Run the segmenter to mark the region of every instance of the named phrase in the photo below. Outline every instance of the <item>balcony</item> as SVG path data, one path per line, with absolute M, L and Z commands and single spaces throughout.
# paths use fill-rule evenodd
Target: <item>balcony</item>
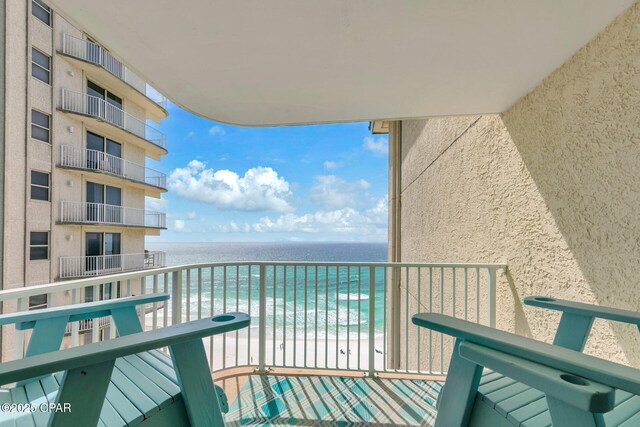
M 135 271 L 3 292 L 0 301 L 13 298 L 21 308 L 30 296 L 45 293 L 57 304 L 71 297 L 73 303 L 79 303 L 86 288 L 95 296 L 102 285 L 112 283 L 117 288 L 111 295 L 142 295 L 161 292 L 172 295 L 168 302 L 149 304 L 137 313 L 147 331 L 211 316 L 224 312 L 240 311 L 251 315 L 250 328 L 203 339 L 211 374 L 225 389 L 231 406 L 225 421 L 238 424 L 250 420 L 264 420 L 263 407 L 277 405 L 282 412 L 271 413 L 270 422 L 286 424 L 360 421 L 388 425 L 420 425 L 434 421 L 436 399 L 448 370 L 454 340 L 445 335 L 417 328 L 411 324 L 411 316 L 418 311 L 448 314 L 480 324 L 491 325 L 495 322 L 496 308 L 495 303 L 497 274 L 506 266 L 490 264 L 326 263 L 290 262 L 220 262 Z M 82 334 L 109 339 L 117 336 L 113 327 L 105 334 L 100 334 L 101 322 L 76 324 L 70 328 L 70 345 L 82 345 Z M 97 268 L 97 262 L 79 256 L 76 269 Z M 24 331 L 16 331 L 18 344 L 24 342 Z M 314 402 L 322 402 L 322 411 L 314 410 Z M 20 344 L 15 357 L 23 357 Z M 117 270 L 121 265 L 111 265 L 110 272 Z M 277 395 L 282 405 L 271 400 Z M 407 292 L 407 285 L 418 293 Z M 354 409 L 366 405 L 364 412 Z
M 166 214 L 147 210 L 120 206 L 97 203 L 62 201 L 60 204 L 60 223 L 65 224 L 118 225 L 119 226 L 155 229 L 166 229 Z
M 166 146 L 166 136 L 161 132 L 153 127 L 148 125 L 145 121 L 135 117 L 101 98 L 78 92 L 62 89 L 61 110 L 70 113 L 80 115 L 81 119 L 90 118 L 89 124 L 99 128 L 123 140 L 127 139 L 145 149 L 147 155 L 155 159 L 167 153 Z
M 159 198 L 161 193 L 166 191 L 166 175 L 158 171 L 130 161 L 100 151 L 71 146 L 63 145 L 61 147 L 59 167 L 91 172 L 108 176 L 120 179 L 125 179 L 145 190 L 145 195 Z
M 139 253 L 108 255 L 88 256 L 60 257 L 59 262 L 59 266 L 60 270 L 59 275 L 60 279 L 69 278 L 73 278 L 99 276 L 116 273 L 157 268 L 165 265 L 165 252 L 147 252 Z
M 61 54 L 71 60 L 74 64 L 110 87 L 115 88 L 126 98 L 131 99 L 146 110 L 154 121 L 158 121 L 163 118 L 167 117 L 167 98 L 148 85 L 143 79 L 124 65 L 122 61 L 99 45 L 88 40 L 75 37 L 67 33 L 63 34 Z

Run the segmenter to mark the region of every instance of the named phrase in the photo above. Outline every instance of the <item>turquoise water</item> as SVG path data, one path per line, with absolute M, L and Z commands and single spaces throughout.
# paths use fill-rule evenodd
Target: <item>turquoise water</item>
M 375 334 L 382 333 L 384 306 L 384 273 L 382 269 L 376 270 L 374 295 L 370 295 L 369 268 L 321 267 L 280 266 L 266 268 L 266 321 L 269 334 L 278 331 L 280 338 L 309 337 L 343 338 L 349 334 L 360 332 L 364 335 L 368 332 L 370 316 L 369 310 L 372 296 L 375 309 Z M 246 262 L 252 261 L 363 262 L 386 262 L 387 244 L 299 243 L 216 243 L 179 244 L 151 244 L 147 246 L 151 250 L 164 250 L 167 254 L 167 265 L 176 265 L 230 261 Z M 197 269 L 191 270 L 189 277 L 189 286 L 183 290 L 183 303 L 190 306 L 190 318 L 229 311 L 250 312 L 255 328 L 259 317 L 260 281 L 259 266 L 246 266 L 202 269 L 199 281 Z M 186 272 L 182 279 L 187 283 Z M 199 301 L 198 294 L 203 295 Z

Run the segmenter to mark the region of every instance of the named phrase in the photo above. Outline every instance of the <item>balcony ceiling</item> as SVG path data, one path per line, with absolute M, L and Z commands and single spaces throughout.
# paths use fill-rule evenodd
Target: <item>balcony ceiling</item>
M 635 1 L 631 0 L 547 0 L 525 1 L 501 0 L 424 0 L 404 1 L 382 0 L 245 0 L 193 0 L 186 2 L 171 0 L 51 0 L 55 9 L 94 36 L 175 103 L 199 115 L 221 122 L 253 126 L 351 121 L 502 112 L 528 92 Z

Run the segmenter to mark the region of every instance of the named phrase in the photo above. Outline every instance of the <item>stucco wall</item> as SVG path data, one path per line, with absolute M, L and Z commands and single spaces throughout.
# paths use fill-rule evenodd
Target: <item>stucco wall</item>
M 522 297 L 537 294 L 640 310 L 640 130 L 640 4 L 636 3 L 530 93 L 501 115 L 402 121 L 401 249 L 402 261 L 464 262 L 507 262 L 509 271 L 498 279 L 497 321 L 500 328 L 550 341 L 559 319 L 555 314 L 521 305 Z M 637 329 L 597 321 L 586 351 L 607 358 L 640 366 L 640 348 Z

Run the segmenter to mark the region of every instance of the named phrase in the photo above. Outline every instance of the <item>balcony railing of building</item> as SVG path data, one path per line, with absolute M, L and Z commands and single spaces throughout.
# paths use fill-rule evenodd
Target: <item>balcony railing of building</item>
M 93 150 L 77 147 L 61 145 L 60 166 L 106 173 L 138 182 L 164 189 L 166 189 L 166 175 L 158 171 L 133 162 L 128 161 L 101 151 Z
M 148 124 L 143 120 L 137 118 L 99 97 L 98 97 L 62 88 L 62 95 L 61 106 L 62 110 L 95 118 L 109 123 L 117 127 L 135 135 L 149 142 L 162 148 L 166 149 L 166 136 L 161 132 Z
M 134 208 L 99 203 L 62 201 L 60 204 L 60 223 L 67 223 L 90 224 L 103 224 L 153 228 L 157 228 L 161 229 L 166 228 L 166 214 L 164 213 Z
M 118 290 L 109 294 L 122 296 L 161 292 L 172 294 L 167 304 L 155 304 L 140 311 L 139 316 L 148 330 L 233 311 L 247 312 L 251 317 L 251 328 L 205 339 L 211 373 L 231 369 L 249 372 L 284 372 L 287 368 L 332 371 L 356 371 L 363 375 L 387 373 L 405 376 L 446 374 L 453 345 L 452 338 L 411 325 L 411 315 L 421 311 L 442 313 L 486 325 L 495 326 L 496 274 L 507 266 L 495 264 L 423 264 L 389 263 L 226 262 L 169 267 L 61 282 L 0 292 L 0 301 L 16 301 L 20 310 L 26 309 L 30 295 L 48 294 L 51 305 L 80 303 L 86 290 L 95 296 L 106 283 L 116 284 Z M 22 357 L 23 331 L 18 331 L 16 357 Z M 81 256 L 75 267 L 84 272 L 91 263 Z M 79 325 L 72 328 L 72 345 L 79 345 Z M 99 329 L 97 321 L 91 333 L 98 338 Z M 110 328 L 111 337 L 115 336 L 114 328 Z
M 157 251 L 153 252 L 123 254 L 88 256 L 60 257 L 59 262 L 59 278 L 76 278 L 83 277 L 100 276 L 122 272 L 134 271 L 161 267 L 165 265 L 165 253 Z
M 82 333 L 88 332 L 93 330 L 94 323 L 94 319 L 84 319 L 86 320 L 79 321 L 77 327 L 77 332 Z M 103 317 L 97 319 L 98 327 L 100 329 L 105 329 L 109 327 L 111 323 L 109 318 Z M 65 330 L 65 334 L 69 335 L 73 333 L 74 328 L 72 324 L 68 324 Z
M 167 99 L 161 94 L 146 83 L 146 81 L 126 67 L 119 59 L 99 45 L 88 40 L 75 37 L 65 33 L 63 37 L 62 52 L 67 55 L 100 66 L 110 73 L 131 86 L 151 100 L 163 108 L 167 109 Z

